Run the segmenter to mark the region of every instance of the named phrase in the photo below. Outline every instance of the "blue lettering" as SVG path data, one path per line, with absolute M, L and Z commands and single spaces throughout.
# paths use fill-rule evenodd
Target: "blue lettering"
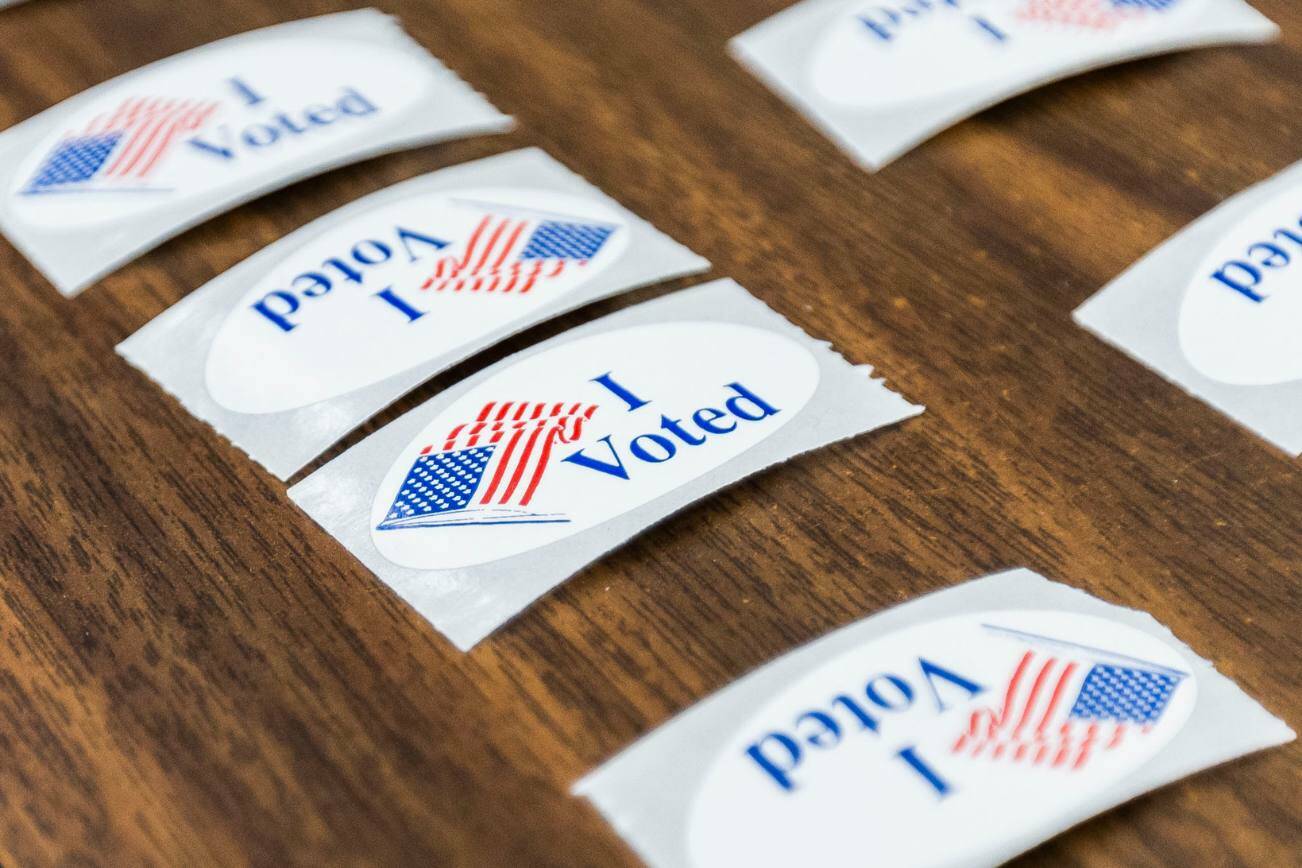
M 913 689 L 906 680 L 894 675 L 878 675 L 868 682 L 865 689 L 866 696 L 873 703 L 882 709 L 895 711 L 902 710 L 911 706 L 914 695 Z M 879 689 L 877 685 L 881 680 L 892 686 L 898 691 L 901 704 L 892 703 Z
M 364 265 L 373 266 L 387 261 L 392 255 L 391 249 L 386 245 L 378 241 L 368 240 L 355 245 L 352 251 L 352 256 L 354 260 Z M 364 255 L 368 249 L 373 252 L 371 256 Z
M 257 124 L 249 127 L 245 130 L 242 137 L 245 144 L 252 148 L 261 148 L 273 144 L 279 140 L 281 135 L 279 130 L 267 124 Z
M 728 433 L 736 429 L 737 425 L 735 421 L 723 425 L 717 424 L 718 420 L 728 417 L 726 412 L 712 408 L 704 408 L 693 414 L 693 420 L 697 426 L 708 433 L 717 434 Z
M 769 405 L 752 392 L 739 383 L 728 383 L 728 388 L 732 389 L 737 396 L 726 400 L 725 405 L 734 416 L 747 421 L 758 421 L 777 414 L 779 410 Z M 744 408 L 751 409 L 750 413 L 746 412 Z
M 320 298 L 330 293 L 338 280 L 364 286 L 370 269 L 392 262 L 395 246 L 377 239 L 365 239 L 351 246 L 345 255 L 331 257 L 323 261 L 319 269 L 299 274 L 290 281 L 289 288 L 271 293 L 251 308 L 286 333 L 297 325 L 288 318 L 299 311 L 304 300 Z M 419 243 L 436 250 L 448 246 L 448 242 L 401 227 L 395 227 L 397 242 L 406 253 L 411 264 L 419 260 L 413 245 Z M 424 316 L 426 312 L 418 308 L 398 294 L 394 287 L 387 287 L 372 294 L 410 323 Z
M 798 734 L 802 724 L 807 722 L 815 725 L 812 732 L 807 732 L 802 736 L 806 742 L 813 746 L 821 749 L 835 747 L 841 741 L 841 728 L 835 719 L 827 713 L 819 711 L 810 711 L 797 718 L 795 722 L 795 728 Z
M 188 144 L 206 154 L 218 157 L 225 160 L 234 160 L 236 155 L 233 149 L 227 146 L 213 143 L 196 136 L 186 141 Z M 223 126 L 221 130 L 224 137 L 229 143 L 231 136 L 230 127 Z
M 934 769 L 917 754 L 915 747 L 911 746 L 897 752 L 897 756 L 905 761 L 907 765 L 930 785 L 939 797 L 943 798 L 951 792 L 952 788 L 945 779 L 940 776 Z
M 284 131 L 296 135 L 300 135 L 308 131 L 306 126 L 296 124 L 293 120 L 287 113 L 281 112 L 273 117 L 273 120 L 277 122 Z
M 859 15 L 858 20 L 870 33 L 882 42 L 891 42 L 905 23 L 925 17 L 936 10 L 946 8 L 962 12 L 960 0 L 904 0 L 895 6 L 879 5 Z M 970 18 L 982 33 L 999 42 L 1008 41 L 1008 35 L 984 16 L 969 13 Z
M 664 437 L 654 434 L 643 434 L 633 439 L 629 447 L 634 456 L 645 462 L 656 464 L 670 460 L 676 455 L 677 449 L 671 441 Z M 654 451 L 643 443 L 653 443 L 658 449 Z
M 353 87 L 345 90 L 343 98 L 339 101 L 337 106 L 340 113 L 346 115 L 354 117 L 365 117 L 377 113 L 380 109 Z
M 650 402 L 643 400 L 614 380 L 612 371 L 590 380 L 601 385 L 621 400 L 627 404 L 629 412 L 635 411 Z
M 867 14 L 860 15 L 858 20 L 871 32 L 884 41 L 890 41 L 894 35 L 894 30 L 902 21 L 901 15 L 891 9 L 879 7 L 876 11 L 876 15 L 881 17 L 871 17 Z
M 747 748 L 746 754 L 784 790 L 790 791 L 794 789 L 794 785 L 789 776 L 799 764 L 801 757 L 801 750 L 797 742 L 782 733 L 772 733 Z M 765 746 L 772 742 L 785 753 L 785 757 L 771 758 L 765 751 Z
M 309 124 L 317 126 L 325 126 L 334 122 L 339 119 L 339 109 L 325 106 L 316 105 L 308 106 L 304 111 L 304 116 Z
M 1264 301 L 1266 297 L 1254 291 L 1263 278 L 1261 272 L 1251 265 L 1237 261 L 1232 261 L 1227 263 L 1220 269 L 1213 273 L 1212 278 L 1243 295 L 1252 301 L 1259 303 Z
M 751 745 L 745 753 L 785 792 L 796 788 L 795 771 L 802 764 L 806 748 L 829 750 L 837 748 L 857 722 L 859 732 L 881 735 L 881 721 L 852 696 L 843 693 L 835 695 L 827 704 L 826 709 L 806 710 L 794 717 L 791 726 L 785 731 L 772 731 Z M 913 707 L 917 691 L 910 681 L 896 674 L 884 671 L 867 680 L 864 693 L 870 705 L 891 713 L 904 712 Z M 943 714 L 951 709 L 941 697 L 938 685 L 943 684 L 951 692 L 956 688 L 963 691 L 969 700 L 985 690 L 983 686 L 925 658 L 918 657 L 919 671 L 935 698 L 935 714 Z M 946 796 L 953 788 L 911 745 L 895 752 L 894 756 L 901 760 L 940 797 Z
M 706 437 L 694 435 L 684 427 L 681 420 L 672 419 L 665 415 L 661 416 L 661 429 L 673 434 L 684 444 L 692 447 L 703 445 L 706 441 Z
M 1265 302 L 1272 294 L 1261 289 L 1269 272 L 1286 269 L 1293 265 L 1297 254 L 1302 252 L 1302 237 L 1295 228 L 1286 226 L 1272 231 L 1269 241 L 1260 241 L 1248 245 L 1242 259 L 1230 259 L 1210 275 L 1210 279 L 1258 304 Z
M 742 384 L 734 382 L 727 385 L 732 394 L 724 403 L 732 417 L 725 423 L 721 422 L 729 413 L 708 407 L 691 414 L 700 431 L 692 430 L 682 419 L 660 415 L 660 430 L 673 438 L 654 432 L 645 433 L 633 437 L 626 448 L 631 455 L 646 464 L 662 464 L 677 456 L 680 444 L 692 448 L 705 445 L 709 436 L 725 434 L 734 430 L 740 421 L 759 422 L 776 415 L 780 411 Z M 597 442 L 604 444 L 613 461 L 595 458 L 580 449 L 562 460 L 578 466 L 628 481 L 629 473 L 610 435 Z M 646 406 L 649 402 L 638 396 L 616 381 L 610 372 L 592 380 L 601 385 L 625 403 L 631 411 Z
M 936 677 L 942 679 L 966 692 L 966 699 L 970 699 L 983 692 L 986 688 L 979 684 L 967 679 L 924 658 L 919 658 L 920 670 L 935 700 L 937 712 L 942 713 L 949 709 L 941 697 L 935 681 Z
M 394 292 L 392 286 L 375 293 L 375 296 L 381 299 L 404 315 L 410 323 L 425 315 L 426 311 L 422 311 L 412 306 Z
M 298 325 L 287 318 L 299 310 L 300 304 L 297 298 L 290 293 L 278 290 L 269 293 L 261 300 L 252 305 L 252 309 L 264 317 L 285 332 L 290 332 Z
M 358 269 L 351 266 L 343 259 L 335 257 L 325 260 L 322 264 L 323 267 L 334 267 L 342 275 L 344 279 L 354 283 L 361 284 L 364 282 L 364 273 Z
M 1302 247 L 1302 237 L 1296 232 L 1287 228 L 1277 229 L 1273 234 L 1273 238 L 1291 241 Z
M 296 276 L 290 284 L 305 297 L 314 298 L 327 294 L 333 287 L 332 282 L 324 275 L 314 272 L 307 272 Z
M 441 250 L 449 246 L 450 242 L 430 237 L 402 227 L 397 227 L 397 235 L 410 264 L 415 264 L 419 259 L 412 247 L 412 242 L 419 242 L 429 245 L 435 250 Z
M 830 702 L 833 707 L 840 705 L 850 712 L 866 730 L 877 732 L 879 728 L 879 722 L 862 708 L 853 698 L 845 695 L 839 695 Z
M 1291 258 L 1286 250 L 1273 243 L 1264 242 L 1251 245 L 1247 250 L 1249 255 L 1258 254 L 1263 254 L 1256 259 L 1258 264 L 1267 268 L 1283 268 L 1291 264 Z
M 227 161 L 235 160 L 241 155 L 236 146 L 242 144 L 244 150 L 256 152 L 272 147 L 285 140 L 307 135 L 313 130 L 331 126 L 346 118 L 353 119 L 369 117 L 381 111 L 377 105 L 355 88 L 350 87 L 344 89 L 334 105 L 315 103 L 293 112 L 281 111 L 272 114 L 269 121 L 252 124 L 235 133 L 228 124 L 219 128 L 220 141 L 196 136 L 189 139 L 188 144 L 203 153 Z M 228 81 L 249 107 L 265 103 L 265 97 L 251 88 L 242 79 L 234 78 Z
M 265 97 L 250 87 L 242 78 L 230 78 L 228 81 L 244 101 L 247 106 L 255 106 L 265 101 Z
M 978 15 L 973 15 L 972 20 L 984 31 L 999 42 L 1007 42 L 1009 38 L 1006 32 L 1000 29 L 984 16 Z
M 615 462 L 611 463 L 590 457 L 581 449 L 570 455 L 563 458 L 562 461 L 617 477 L 625 481 L 629 480 L 629 474 L 611 441 L 612 436 L 608 435 L 597 442 L 605 444 Z

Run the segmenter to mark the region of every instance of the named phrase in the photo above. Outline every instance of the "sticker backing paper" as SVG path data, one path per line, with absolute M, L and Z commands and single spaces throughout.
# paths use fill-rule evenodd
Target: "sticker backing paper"
M 730 46 L 737 59 L 801 111 L 868 169 L 876 170 L 947 127 L 1005 99 L 1057 79 L 1136 58 L 1213 44 L 1263 42 L 1277 37 L 1279 28 L 1240 0 L 870 0 L 805 0 L 733 39 Z
M 335 167 L 388 152 L 461 136 L 504 131 L 512 123 L 404 33 L 396 20 L 370 8 L 284 24 L 225 39 L 149 65 L 93 88 L 0 134 L 0 230 L 66 295 L 72 295 L 134 257 L 207 218 L 270 191 Z
M 660 233 L 538 149 L 528 149 L 449 168 L 390 187 L 329 214 L 277 242 L 179 302 L 118 347 L 120 353 L 280 478 L 285 480 L 352 429 L 421 382 L 507 336 L 569 310 L 623 291 L 707 270 L 708 262 Z
M 1015 570 L 938 592 L 843 628 L 760 669 L 678 716 L 577 783 L 575 793 L 591 800 L 650 866 L 910 865 L 927 866 L 994 866 L 1111 807 L 1200 770 L 1293 739 L 1294 734 L 1146 613 L 1116 607 L 1025 570 Z
M 1274 178 L 1235 196 L 1163 244 L 1080 307 L 1074 315 L 1078 323 L 1296 457 L 1302 454 L 1302 166 L 1300 162 Z
M 922 413 L 871 376 L 869 367 L 850 365 L 824 343 L 813 340 L 731 281 L 722 280 L 628 308 L 508 358 L 440 395 L 363 441 L 289 491 L 291 498 L 460 648 L 467 649 L 579 569 L 675 512 L 753 473 L 809 451 Z

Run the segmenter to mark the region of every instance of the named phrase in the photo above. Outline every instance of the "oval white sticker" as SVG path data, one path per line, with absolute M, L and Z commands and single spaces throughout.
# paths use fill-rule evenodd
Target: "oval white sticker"
M 1108 0 L 938 0 L 928 3 L 898 1 L 858 3 L 830 25 L 813 54 L 808 73 L 813 88 L 827 100 L 850 107 L 869 108 L 897 107 L 985 87 L 990 82 L 1007 78 L 1027 80 L 1084 62 L 1123 39 L 1138 38 L 1199 6 L 1205 0 L 1166 0 L 1121 4 Z
M 1270 385 L 1302 380 L 1302 192 L 1297 187 L 1271 199 L 1242 220 L 1214 246 L 1199 266 L 1184 296 L 1179 322 L 1179 340 L 1184 355 L 1199 372 L 1214 380 L 1233 385 Z
M 537 309 L 575 291 L 619 259 L 629 243 L 626 221 L 609 205 L 583 197 L 538 190 L 471 188 L 435 194 L 421 193 L 374 208 L 304 244 L 248 291 L 228 317 L 212 344 L 206 364 L 206 382 L 211 398 L 229 410 L 253 414 L 284 411 L 346 394 L 483 339 L 486 335 L 517 322 L 527 322 Z
M 32 225 L 63 227 L 107 224 L 159 205 L 203 199 L 235 188 L 244 189 L 292 175 L 324 148 L 367 138 L 373 120 L 389 116 L 416 104 L 428 88 L 429 70 L 417 57 L 397 52 L 382 55 L 358 50 L 354 43 L 325 37 L 285 37 L 203 52 L 171 61 L 108 89 L 68 119 L 67 124 L 24 160 L 10 192 L 16 214 Z
M 794 418 L 817 391 L 820 371 L 815 357 L 796 341 L 763 329 L 719 322 L 679 322 L 628 327 L 561 344 L 506 368 L 469 391 L 441 413 L 399 455 L 378 490 L 371 514 L 371 538 L 382 555 L 398 565 L 421 569 L 448 569 L 492 562 L 559 541 L 631 511 L 715 469 L 757 445 Z
M 692 806 L 688 832 L 694 865 L 939 865 L 992 862 L 1008 856 L 1006 845 L 1040 826 L 1052 826 L 1066 806 L 1085 801 L 1153 756 L 1179 732 L 1193 709 L 1198 687 L 1183 656 L 1152 636 L 1108 620 L 1073 613 L 1023 610 L 966 614 L 900 630 L 830 660 L 778 695 L 741 727 L 708 772 Z

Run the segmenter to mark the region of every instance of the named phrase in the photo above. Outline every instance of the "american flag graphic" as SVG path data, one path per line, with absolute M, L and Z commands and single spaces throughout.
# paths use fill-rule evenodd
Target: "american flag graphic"
M 1110 30 L 1127 21 L 1155 12 L 1164 12 L 1176 6 L 1182 0 L 1025 0 L 1015 14 L 1022 20 L 1098 30 Z
M 1045 639 L 1048 649 L 1032 647 L 1022 653 L 1001 692 L 1001 700 L 996 706 L 973 710 L 964 729 L 952 746 L 952 753 L 971 758 L 1068 770 L 1081 770 L 1098 754 L 1119 748 L 1126 740 L 1144 736 L 1162 716 L 1185 674 L 1161 666 L 1114 655 L 1053 640 L 1017 634 L 1030 640 Z
M 491 292 L 527 294 L 541 282 L 557 278 L 572 269 L 587 266 L 617 230 L 616 226 L 579 218 L 490 205 L 480 205 L 485 212 L 473 231 L 463 253 L 439 261 L 433 273 L 419 288 L 439 292 Z
M 82 131 L 65 136 L 41 165 L 25 192 L 38 193 L 84 189 L 93 182 L 101 182 L 109 189 L 140 184 L 148 179 L 183 136 L 200 130 L 219 108 L 219 103 L 189 100 L 133 98 L 125 101 L 115 111 L 97 116 Z
M 599 407 L 575 403 L 488 402 L 473 420 L 453 427 L 442 443 L 426 446 L 407 475 L 379 530 L 450 525 L 566 522 L 564 515 L 535 513 L 528 508 L 544 476 L 556 446 L 580 440 L 584 426 Z

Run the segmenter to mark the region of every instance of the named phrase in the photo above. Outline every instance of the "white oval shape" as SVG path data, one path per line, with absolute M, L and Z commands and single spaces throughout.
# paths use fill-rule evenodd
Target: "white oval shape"
M 371 514 L 372 540 L 382 555 L 398 565 L 421 569 L 450 569 L 487 563 L 537 549 L 613 519 L 666 494 L 747 452 L 796 417 L 817 390 L 820 369 L 814 356 L 796 341 L 763 329 L 720 322 L 679 322 L 634 326 L 563 343 L 506 368 L 469 391 L 436 417 L 397 459 L 378 489 Z M 523 405 L 525 423 L 512 423 Z M 494 429 L 504 405 L 509 416 Z M 540 404 L 545 422 L 532 421 Z
M 230 46 L 163 63 L 105 91 L 70 117 L 65 127 L 29 155 L 18 172 L 12 194 L 15 213 L 33 225 L 64 227 L 110 224 L 165 203 L 171 205 L 264 185 L 295 175 L 320 152 L 344 142 L 364 141 L 371 131 L 370 119 L 388 117 L 416 104 L 428 88 L 429 69 L 418 57 L 395 51 L 381 55 L 361 51 L 347 40 L 296 36 Z
M 608 204 L 582 197 L 539 190 L 471 188 L 435 194 L 423 193 L 378 206 L 304 244 L 244 295 L 213 341 L 206 365 L 206 385 L 213 400 L 231 411 L 253 414 L 273 413 L 301 407 L 348 393 L 482 340 L 486 335 L 517 322 L 527 322 L 536 310 L 577 290 L 620 258 L 629 243 L 626 221 Z
M 807 75 L 816 93 L 837 104 L 861 108 L 895 108 L 961 93 L 988 89 L 993 82 L 1030 85 L 1037 75 L 1049 76 L 1073 67 L 1111 49 L 1119 39 L 1136 39 L 1201 5 L 1206 0 L 1178 0 L 1165 10 L 1138 7 L 1117 9 L 1105 0 L 1098 0 L 1098 9 L 1047 3 L 1042 0 L 969 0 L 958 5 L 939 1 L 931 4 L 886 1 L 858 3 L 829 26 L 813 53 Z
M 1067 612 L 1012 610 L 960 615 L 899 630 L 827 661 L 779 694 L 741 728 L 709 769 L 692 805 L 687 833 L 693 865 L 818 866 L 994 864 L 1012 856 L 1031 829 L 1060 830 L 1065 807 L 1083 802 L 1140 766 L 1170 742 L 1191 715 L 1198 687 L 1180 653 L 1146 633 L 1104 619 Z M 1149 724 L 1127 723 L 1117 744 L 1108 712 L 1150 718 Z M 1072 747 L 1059 762 L 1061 723 L 1069 721 Z M 1081 763 L 1076 764 L 1092 721 L 1097 728 Z M 794 756 L 773 734 L 789 737 L 801 753 Z
M 1274 197 L 1241 220 L 1206 255 L 1185 292 L 1179 318 L 1179 340 L 1184 355 L 1199 372 L 1216 381 L 1236 385 L 1271 385 L 1302 380 L 1302 185 Z

